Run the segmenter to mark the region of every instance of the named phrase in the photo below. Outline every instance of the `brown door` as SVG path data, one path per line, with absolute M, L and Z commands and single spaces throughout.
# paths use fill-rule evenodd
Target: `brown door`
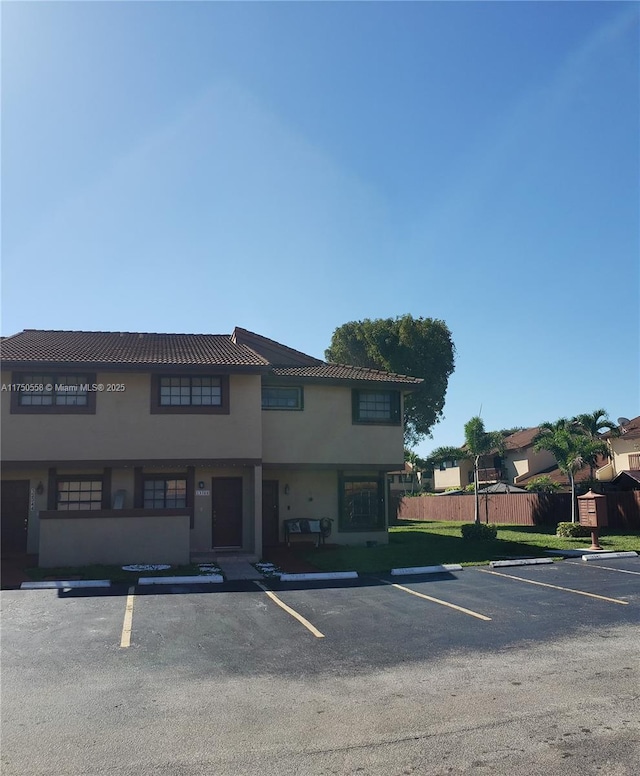
M 29 506 L 30 486 L 29 480 L 21 480 L 17 481 L 1 481 L 1 495 L 0 514 L 1 534 L 0 538 L 3 555 L 22 554 L 26 553 L 27 545 L 27 526 Z
M 278 481 L 263 481 L 262 492 L 262 523 L 263 545 L 266 547 L 278 545 L 279 541 L 279 518 Z
M 242 548 L 242 489 L 243 481 L 241 477 L 217 477 L 212 479 L 212 548 Z

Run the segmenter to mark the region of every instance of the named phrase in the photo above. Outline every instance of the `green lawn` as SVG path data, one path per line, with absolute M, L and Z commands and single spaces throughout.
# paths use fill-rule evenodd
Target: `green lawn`
M 581 549 L 590 546 L 590 538 L 559 538 L 555 536 L 555 529 L 546 527 L 498 526 L 498 539 L 489 542 L 463 541 L 460 531 L 462 523 L 442 522 L 402 521 L 390 527 L 389 544 L 372 547 L 349 546 L 314 549 L 304 556 L 306 560 L 324 571 L 356 570 L 363 573 L 388 571 L 393 568 L 432 565 L 447 563 L 459 563 L 464 565 L 485 564 L 492 560 L 526 556 L 533 557 L 545 557 L 544 549 Z M 640 552 L 640 532 L 632 533 L 605 529 L 599 537 L 602 548 L 611 551 L 634 550 Z

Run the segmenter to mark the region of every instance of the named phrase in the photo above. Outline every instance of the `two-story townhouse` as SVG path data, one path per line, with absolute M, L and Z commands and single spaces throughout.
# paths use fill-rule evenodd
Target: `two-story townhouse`
M 265 544 L 276 543 L 283 537 L 283 521 L 289 518 L 331 519 L 333 527 L 330 542 L 387 541 L 386 472 L 403 466 L 403 396 L 422 382 L 417 378 L 325 362 L 238 327 L 231 335 L 159 334 L 25 330 L 2 341 L 2 525 L 4 550 L 37 552 L 41 566 L 93 563 L 185 563 L 194 552 L 243 551 L 259 557 Z
M 487 486 L 502 481 L 517 485 L 528 480 L 527 479 L 556 465 L 555 459 L 551 453 L 545 450 L 539 451 L 534 450 L 534 441 L 539 431 L 538 426 L 518 431 L 504 438 L 502 453 L 495 451 L 479 459 L 479 485 Z M 455 488 L 463 489 L 473 482 L 473 461 L 470 457 L 457 460 L 442 461 L 434 472 L 434 490 L 439 491 Z
M 596 478 L 603 482 L 612 482 L 613 486 L 625 489 L 640 489 L 640 416 L 630 419 L 624 419 L 617 436 L 609 432 L 602 435 L 608 442 L 611 455 L 609 461 L 596 470 Z

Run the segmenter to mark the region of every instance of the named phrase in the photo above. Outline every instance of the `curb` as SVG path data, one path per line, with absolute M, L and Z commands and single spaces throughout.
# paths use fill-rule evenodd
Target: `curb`
M 211 575 L 162 577 L 141 577 L 138 581 L 138 585 L 169 584 L 173 585 L 178 584 L 201 584 L 222 583 L 225 579 L 220 575 L 215 574 Z
M 634 551 L 621 551 L 619 552 L 604 552 L 582 555 L 582 560 L 586 562 L 599 559 L 605 559 L 622 558 L 637 557 L 638 553 Z
M 47 581 L 39 581 L 25 582 L 21 583 L 20 589 L 60 589 L 83 588 L 103 588 L 111 586 L 111 580 L 51 580 Z
M 579 550 L 544 550 L 545 554 L 552 555 L 558 557 L 566 558 L 581 557 L 587 552 L 586 548 Z M 599 554 L 599 551 L 588 551 L 596 556 Z
M 492 561 L 488 564 L 493 568 L 497 567 L 518 566 L 531 565 L 552 564 L 554 561 L 550 558 L 534 558 L 530 559 L 519 559 L 496 561 Z
M 427 574 L 433 574 L 454 571 L 461 571 L 463 567 L 459 564 L 444 564 L 440 565 L 436 565 L 419 567 L 396 568 L 391 570 L 391 575 L 397 576 L 398 575 Z
M 280 581 L 305 581 L 343 579 L 347 579 L 358 578 L 358 573 L 354 571 L 350 571 L 346 572 L 339 572 L 293 573 L 283 573 L 279 575 Z

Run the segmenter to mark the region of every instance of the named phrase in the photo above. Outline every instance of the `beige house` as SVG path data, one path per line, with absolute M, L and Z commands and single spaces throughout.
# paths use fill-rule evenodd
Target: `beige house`
M 540 430 L 537 426 L 510 434 L 504 440 L 504 449 L 502 455 L 496 453 L 481 457 L 479 464 L 479 483 L 484 487 L 501 481 L 518 485 L 531 477 L 547 470 L 556 464 L 555 457 L 548 451 L 535 451 L 533 441 Z M 473 459 L 452 460 L 441 462 L 434 472 L 434 490 L 441 492 L 452 488 L 463 489 L 473 482 Z
M 616 485 L 637 489 L 640 485 L 640 415 L 620 425 L 620 436 L 614 436 L 609 433 L 603 435 L 607 440 L 611 453 L 610 461 L 596 470 L 596 479 L 605 482 L 615 481 Z
M 283 521 L 291 518 L 331 519 L 330 543 L 386 542 L 388 520 L 386 474 L 403 466 L 403 397 L 422 381 L 415 378 L 351 366 L 329 364 L 238 327 L 231 335 L 153 334 L 25 330 L 2 341 L 2 536 L 4 548 L 38 554 L 41 567 L 99 563 L 185 563 L 195 553 L 235 551 L 260 557 L 263 547 L 283 541 Z

